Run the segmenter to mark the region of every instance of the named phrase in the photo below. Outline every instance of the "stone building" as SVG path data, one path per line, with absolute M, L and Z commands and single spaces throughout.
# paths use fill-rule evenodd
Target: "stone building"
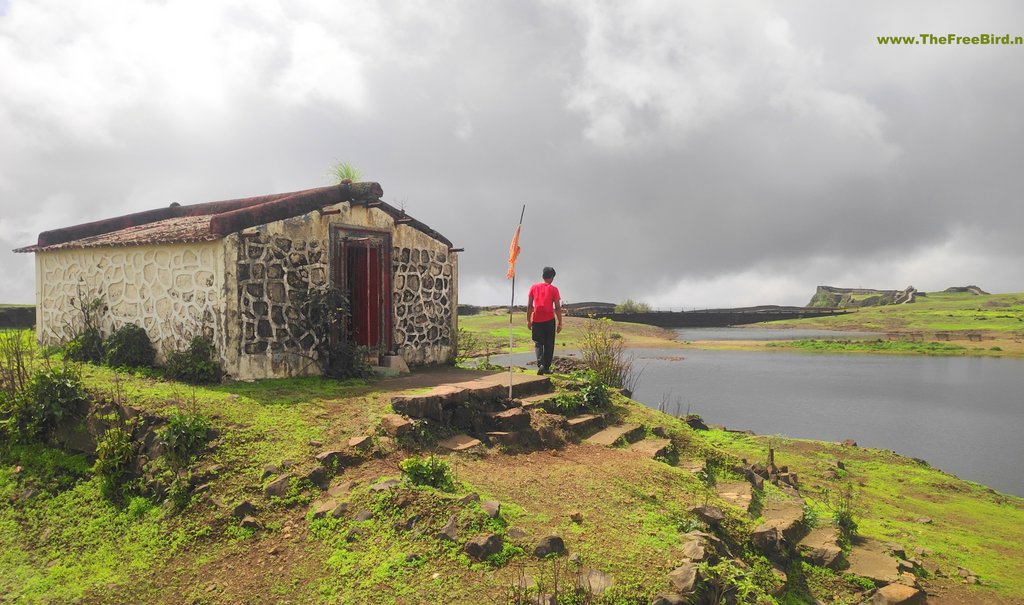
M 172 204 L 168 207 L 41 233 L 36 244 L 15 251 L 36 253 L 36 331 L 40 344 L 61 344 L 82 330 L 82 303 L 102 300 L 101 327 L 107 333 L 129 322 L 145 328 L 161 359 L 168 351 L 184 348 L 195 334 L 204 334 L 213 340 L 228 375 L 239 380 L 318 373 L 314 350 L 323 339 L 323 331 L 310 330 L 303 308 L 311 293 L 335 286 L 348 295 L 352 314 L 344 326 L 333 327 L 330 338 L 344 338 L 369 348 L 385 361 L 412 366 L 449 362 L 455 353 L 458 259 L 450 241 L 431 228 L 381 200 L 382 190 L 377 183 L 347 183 L 303 191 L 192 205 Z

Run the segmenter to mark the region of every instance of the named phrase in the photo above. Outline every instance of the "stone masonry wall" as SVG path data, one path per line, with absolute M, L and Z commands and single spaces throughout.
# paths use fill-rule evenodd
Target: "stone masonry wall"
M 259 227 L 257 235 L 240 237 L 235 234 L 227 239 L 228 265 L 236 276 L 235 300 L 229 301 L 227 325 L 235 344 L 227 352 L 227 369 L 232 375 L 244 379 L 317 373 L 318 369 L 311 354 L 317 344 L 315 335 L 305 330 L 300 304 L 311 289 L 328 284 L 331 278 L 330 244 L 332 227 L 390 233 L 392 244 L 392 320 L 394 348 L 410 366 L 449 362 L 454 352 L 454 331 L 457 279 L 457 257 L 446 245 L 407 225 L 395 225 L 392 218 L 378 209 L 351 206 L 346 203 L 338 205 L 338 214 L 312 213 Z
M 72 338 L 82 327 L 82 315 L 77 305 L 80 297 L 88 302 L 99 297 L 108 308 L 101 316 L 101 327 L 107 335 L 124 324 L 134 323 L 144 328 L 158 351 L 158 360 L 170 350 L 185 348 L 193 335 L 204 333 L 218 343 L 223 330 L 219 322 L 224 278 L 219 242 L 206 242 L 119 248 L 71 249 L 37 253 L 37 338 L 41 344 L 60 344 Z
M 257 236 L 241 238 L 236 270 L 238 294 L 241 308 L 242 352 L 248 355 L 287 351 L 309 356 L 318 343 L 317 336 L 308 330 L 301 308 L 311 288 L 327 284 L 328 254 L 325 242 L 317 238 L 291 237 L 280 234 L 261 233 Z
M 396 348 L 410 366 L 448 361 L 450 353 L 443 350 L 452 348 L 454 342 L 453 325 L 453 295 L 455 267 L 454 253 L 449 253 L 446 248 L 435 248 L 401 247 L 395 246 L 392 252 L 392 264 L 394 277 L 393 288 L 394 338 Z

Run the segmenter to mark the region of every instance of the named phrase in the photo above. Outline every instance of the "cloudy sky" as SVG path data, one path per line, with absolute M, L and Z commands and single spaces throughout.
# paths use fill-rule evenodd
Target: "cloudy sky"
M 732 2 L 551 0 L 379 2 L 325 2 L 314 0 L 0 1 L 0 303 L 33 301 L 33 258 L 8 251 L 33 242 L 40 231 L 156 207 L 296 190 L 330 183 L 329 168 L 347 161 L 384 187 L 384 198 L 445 234 L 465 251 L 461 257 L 461 302 L 497 305 L 508 299 L 505 258 L 521 205 L 526 204 L 518 297 L 549 263 L 566 301 L 640 299 L 663 308 L 806 303 L 818 284 L 933 290 L 971 283 L 994 292 L 1024 292 L 1024 68 L 1024 46 L 878 45 L 877 35 L 1024 34 L 1024 4 L 1016 1 Z

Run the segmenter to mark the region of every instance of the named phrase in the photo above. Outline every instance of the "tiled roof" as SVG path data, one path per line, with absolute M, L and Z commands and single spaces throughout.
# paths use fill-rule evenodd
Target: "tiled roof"
M 356 205 L 371 204 L 398 220 L 451 247 L 451 242 L 434 230 L 379 199 L 383 191 L 378 183 L 344 183 L 337 185 L 295 192 L 183 206 L 175 204 L 167 207 L 44 232 L 40 234 L 36 245 L 19 248 L 14 252 L 37 252 L 63 249 L 128 246 L 165 243 L 180 243 L 216 240 L 248 228 L 305 214 L 324 207 L 346 201 Z

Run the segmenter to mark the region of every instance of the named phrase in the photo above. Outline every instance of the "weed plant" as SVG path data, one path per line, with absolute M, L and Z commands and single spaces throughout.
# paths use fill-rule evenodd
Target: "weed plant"
M 454 476 L 449 463 L 432 455 L 426 458 L 411 457 L 404 460 L 399 465 L 403 475 L 410 483 L 419 486 L 429 486 L 444 491 L 454 491 Z
M 194 336 L 185 350 L 172 351 L 167 354 L 165 374 L 168 378 L 194 384 L 210 384 L 219 382 L 222 375 L 222 370 L 218 361 L 215 361 L 215 350 L 211 340 L 203 336 Z
M 156 352 L 145 330 L 134 324 L 125 324 L 104 341 L 104 351 L 105 361 L 108 366 L 115 367 L 141 368 L 152 367 L 154 363 Z
M 209 428 L 209 421 L 197 412 L 183 411 L 176 408 L 168 415 L 168 425 L 159 431 L 158 437 L 172 466 L 175 470 L 182 469 L 188 466 L 194 456 L 200 452 L 206 442 Z

